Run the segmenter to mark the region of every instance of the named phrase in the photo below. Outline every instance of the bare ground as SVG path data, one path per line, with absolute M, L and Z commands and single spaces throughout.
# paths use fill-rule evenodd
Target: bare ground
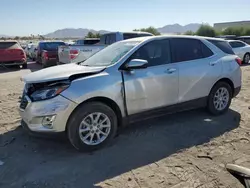
M 219 117 L 210 116 L 203 110 L 198 110 L 170 115 L 160 118 L 132 125 L 122 131 L 111 146 L 90 154 L 80 153 L 74 150 L 66 139 L 58 138 L 54 140 L 48 139 L 35 138 L 27 135 L 20 126 L 20 117 L 18 113 L 18 102 L 23 86 L 20 77 L 39 68 L 36 64 L 30 64 L 28 70 L 0 70 L 0 188 L 17 188 L 21 187 L 32 188 L 59 188 L 63 187 L 82 188 L 94 187 L 149 188 L 187 188 L 191 187 L 200 188 L 239 188 L 243 187 L 225 169 L 225 164 L 232 163 L 250 167 L 250 118 L 248 109 L 250 98 L 250 66 L 242 67 L 243 75 L 243 87 L 239 96 L 234 99 L 230 111 L 226 114 Z

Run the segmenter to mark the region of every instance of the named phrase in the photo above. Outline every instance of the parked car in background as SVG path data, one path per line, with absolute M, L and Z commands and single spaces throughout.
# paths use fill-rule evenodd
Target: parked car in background
M 23 46 L 23 48 L 25 52 L 27 57 L 29 57 L 30 49 L 32 45 L 32 43 L 28 43 L 30 44 L 26 44 L 24 48 Z
M 247 44 L 247 43 L 237 40 L 230 40 L 228 41 L 231 46 L 233 49 L 234 53 L 242 59 L 245 64 L 249 63 L 250 59 L 250 45 Z
M 237 40 L 240 40 L 250 45 L 250 36 L 240 36 L 242 37 L 237 37 Z
M 32 44 L 30 47 L 29 54 L 28 55 L 31 60 L 35 61 L 37 57 L 37 52 L 38 44 Z
M 22 124 L 25 129 L 32 132 L 51 133 L 66 132 L 69 140 L 76 149 L 85 151 L 100 148 L 110 141 L 116 134 L 118 127 L 122 126 L 124 122 L 128 123 L 161 115 L 195 108 L 206 107 L 210 113 L 217 115 L 224 114 L 228 109 L 231 103 L 231 99 L 240 92 L 241 84 L 241 69 L 239 65 L 241 61 L 234 53 L 227 41 L 221 39 L 185 36 L 160 36 L 156 37 L 143 37 L 117 42 L 100 51 L 81 63 L 74 63 L 50 68 L 32 73 L 24 77 L 25 87 L 20 106 L 20 114 L 23 120 Z
M 83 61 L 104 48 L 108 45 L 115 43 L 115 42 L 124 40 L 132 38 L 148 36 L 154 36 L 150 33 L 144 32 L 110 32 L 112 33 L 107 33 L 102 35 L 98 44 L 92 45 L 79 44 L 68 46 L 60 46 L 58 50 L 58 54 L 59 60 L 58 64 L 65 64 Z
M 235 35 L 220 35 L 222 36 L 218 36 L 215 38 L 219 38 L 227 40 L 236 40 L 237 38 L 237 36 Z
M 65 43 L 60 41 L 48 41 L 44 42 L 39 42 L 37 49 L 37 55 L 36 62 L 42 64 L 43 68 L 45 68 L 51 66 L 56 65 L 58 61 L 58 47 L 64 45 L 65 45 Z
M 14 41 L 10 40 L 8 41 L 0 41 L 0 67 L 3 66 L 11 66 L 20 65 L 24 68 L 27 68 L 27 60 L 26 55 L 23 49 L 17 41 Z

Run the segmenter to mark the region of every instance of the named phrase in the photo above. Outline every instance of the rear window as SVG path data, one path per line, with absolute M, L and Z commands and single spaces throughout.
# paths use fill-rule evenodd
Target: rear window
M 92 45 L 97 43 L 101 41 L 98 39 L 91 39 L 93 40 L 89 39 L 91 40 L 84 40 L 84 44 L 87 45 Z
M 50 42 L 48 43 L 41 43 L 41 48 L 44 49 L 56 49 L 59 47 L 57 46 L 64 45 L 66 44 L 63 42 Z
M 19 44 L 16 42 L 0 42 L 0 49 L 13 49 L 20 48 Z
M 227 54 L 231 54 L 233 55 L 235 54 L 232 49 L 232 48 L 227 41 L 223 41 L 211 40 L 207 40 L 213 44 L 225 53 Z
M 123 36 L 124 40 L 138 37 L 153 36 L 152 34 L 142 33 L 123 33 Z
M 77 40 L 75 44 L 78 45 L 83 45 L 84 44 L 84 40 Z

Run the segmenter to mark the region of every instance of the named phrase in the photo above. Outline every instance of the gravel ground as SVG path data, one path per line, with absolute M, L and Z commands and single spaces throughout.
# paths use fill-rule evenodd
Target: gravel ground
M 97 187 L 134 188 L 187 188 L 191 187 L 202 188 L 239 188 L 243 187 L 225 169 L 225 164 L 234 163 L 250 167 L 250 118 L 248 109 L 250 98 L 250 66 L 242 66 L 243 76 L 243 87 L 239 96 L 233 100 L 231 108 L 227 114 L 217 117 L 210 116 L 203 109 L 175 114 L 131 125 L 122 131 L 110 147 L 91 153 L 78 153 L 64 138 L 49 139 L 32 137 L 27 135 L 20 126 L 20 117 L 18 113 L 18 101 L 21 96 L 23 85 L 19 77 L 40 68 L 35 64 L 29 64 L 29 70 L 0 70 L 0 188 L 6 188 L 62 188 L 66 187 L 79 188 Z

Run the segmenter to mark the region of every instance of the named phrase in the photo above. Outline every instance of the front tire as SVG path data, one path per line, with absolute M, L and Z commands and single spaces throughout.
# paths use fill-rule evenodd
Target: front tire
M 68 137 L 71 143 L 77 150 L 82 151 L 92 151 L 101 148 L 112 140 L 116 134 L 117 130 L 117 117 L 114 111 L 108 106 L 102 103 L 98 102 L 91 102 L 81 105 L 72 115 L 68 123 L 67 127 L 67 131 Z
M 46 60 L 42 59 L 42 63 L 40 64 L 42 64 L 42 68 L 47 68 L 48 66 Z
M 232 97 L 232 89 L 230 85 L 228 83 L 224 82 L 218 82 L 212 89 L 208 97 L 208 101 L 207 108 L 210 113 L 214 115 L 219 115 L 223 114 L 227 112 L 231 103 Z

